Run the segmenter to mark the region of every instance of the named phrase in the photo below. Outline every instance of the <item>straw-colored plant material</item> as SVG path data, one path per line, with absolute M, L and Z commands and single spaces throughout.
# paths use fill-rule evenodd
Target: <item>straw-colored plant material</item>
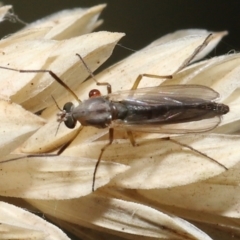
M 36 215 L 22 209 L 6 203 L 0 201 L 0 213 L 1 211 L 0 218 L 0 239 L 15 239 L 24 240 L 29 239 L 43 240 L 41 239 L 48 240 L 69 240 L 65 233 L 63 233 L 60 229 L 39 217 L 36 216 Z
M 10 36 L 5 40 L 3 39 L 0 44 L 1 47 L 9 45 L 14 44 L 21 41 L 28 40 L 45 39 L 60 40 L 68 39 L 92 32 L 96 28 L 102 23 L 102 20 L 98 20 L 98 16 L 105 7 L 105 4 L 102 4 L 88 9 L 78 8 L 71 10 L 66 10 L 59 12 L 28 25 L 20 31 Z M 5 6 L 0 8 L 3 18 L 5 13 L 9 10 L 11 6 Z
M 37 21 L 33 23 L 26 27 L 23 31 L 30 29 L 43 28 L 50 28 L 47 34 L 42 36 L 45 39 L 63 40 L 89 33 L 102 24 L 102 20 L 99 20 L 98 18 L 101 12 L 106 6 L 106 4 L 101 4 L 94 7 L 88 9 L 84 8 L 78 8 L 70 10 L 64 10 L 62 11 Z
M 2 6 L 0 3 L 0 22 L 4 21 L 5 20 L 6 20 L 7 15 L 8 17 L 9 11 L 13 10 L 12 9 L 12 6 L 10 5 Z
M 1 78 L 0 95 L 4 96 L 0 102 L 1 125 L 0 129 L 4 140 L 0 141 L 2 154 L 7 154 L 18 146 L 19 148 L 1 160 L 9 159 L 31 153 L 44 153 L 55 150 L 78 134 L 76 138 L 60 156 L 54 157 L 46 156 L 21 159 L 0 164 L 0 195 L 25 198 L 57 224 L 84 239 L 95 239 L 98 235 L 110 239 L 220 239 L 214 230 L 217 226 L 225 237 L 229 231 L 233 235 L 239 236 L 239 167 L 240 153 L 238 149 L 240 139 L 238 135 L 231 135 L 238 131 L 240 115 L 239 106 L 239 54 L 231 54 L 188 65 L 204 56 L 211 51 L 227 32 L 212 33 L 205 30 L 190 29 L 178 31 L 163 37 L 95 76 L 97 81 L 111 84 L 113 92 L 121 96 L 121 91 L 130 90 L 139 74 L 172 75 L 174 79 L 158 78 L 143 78 L 138 87 L 152 87 L 156 88 L 160 85 L 183 84 L 198 84 L 207 86 L 220 93 L 220 102 L 229 105 L 231 111 L 223 116 L 221 124 L 210 133 L 199 133 L 188 135 L 173 135 L 169 141 L 160 137 L 170 135 L 157 133 L 134 133 L 138 145 L 133 148 L 122 131 L 117 131 L 112 145 L 105 150 L 96 174 L 95 193 L 92 193 L 92 181 L 94 169 L 102 147 L 109 141 L 108 129 L 99 129 L 77 125 L 76 129 L 70 130 L 62 123 L 59 127 L 56 121 L 56 113 L 60 111 L 51 97 L 55 98 L 60 108 L 67 102 L 79 103 L 47 73 L 21 73 L 0 68 Z M 111 54 L 116 44 L 124 34 L 104 32 L 89 33 L 102 22 L 98 17 L 105 4 L 88 9 L 79 9 L 64 11 L 28 26 L 20 32 L 0 41 L 1 62 L 3 66 L 17 69 L 32 70 L 44 69 L 51 70 L 71 88 L 81 100 L 86 100 L 91 89 L 99 88 L 103 94 L 107 94 L 106 87 L 98 87 L 93 79 L 87 79 L 89 73 L 75 53 L 80 54 L 91 71 L 97 69 Z M 41 115 L 47 123 L 32 114 L 44 109 Z M 6 97 L 23 106 L 28 113 L 17 105 L 6 101 Z M 43 126 L 23 144 L 24 140 L 40 126 Z M 22 225 L 28 230 L 30 226 L 23 220 Z M 4 227 L 8 224 L 6 220 L 0 220 Z M 9 221 L 10 216 L 4 213 L 4 217 Z M 193 129 L 200 125 L 190 124 Z M 16 223 L 15 231 L 20 229 Z M 15 235 L 7 238 L 14 239 Z
M 0 166 L 1 168 L 0 195 L 5 196 L 40 199 L 67 199 L 76 198 L 92 193 L 93 170 L 97 160 L 75 157 L 58 156 L 58 157 L 31 158 L 19 161 L 17 165 L 14 161 L 8 163 L 4 163 Z M 100 186 L 106 185 L 110 180 L 118 174 L 127 170 L 130 166 L 126 166 L 116 163 L 106 162 L 101 164 L 101 168 L 98 175 L 97 181 Z
M 0 4 L 0 22 L 7 21 L 14 23 L 18 23 L 17 22 L 23 25 L 27 24 L 22 20 L 13 12 L 13 8 L 12 5 L 4 5 L 1 1 Z
M 118 175 L 110 184 L 125 188 L 140 189 L 167 188 L 201 181 L 212 177 L 225 171 L 225 169 L 217 163 L 187 148 L 185 148 L 169 140 L 165 140 L 154 138 L 149 140 L 143 140 L 138 142 L 139 146 L 134 147 L 126 140 L 120 140 L 115 144 L 108 148 L 104 154 L 103 160 L 116 161 L 123 164 L 131 166 L 131 168 L 123 173 Z M 235 166 L 239 162 L 240 156 L 239 148 L 240 140 L 239 136 L 196 134 L 172 137 L 172 139 L 184 144 L 191 146 L 201 152 L 206 154 L 219 162 L 228 168 Z M 91 143 L 84 143 L 72 146 L 65 151 L 64 155 L 88 157 L 95 159 L 98 157 L 100 150 L 107 142 L 95 142 Z
M 111 53 L 116 43 L 124 34 L 119 33 L 100 32 L 89 34 L 67 40 L 58 41 L 52 40 L 37 40 L 23 41 L 18 44 L 11 45 L 5 48 L 4 49 L 4 55 L 1 55 L 0 59 L 4 66 L 19 69 L 27 69 L 31 70 L 44 69 L 52 70 L 67 82 L 73 89 L 78 84 L 79 84 L 87 77 L 87 73 L 81 74 L 84 68 L 75 53 L 80 53 L 89 63 L 89 67 L 95 69 L 107 59 Z M 47 100 L 53 102 L 52 98 L 50 97 L 51 93 L 56 98 L 62 95 L 65 90 L 48 74 L 25 73 L 25 74 L 11 71 L 1 70 L 1 86 L 0 90 L 2 94 L 12 98 L 11 99 L 18 103 L 22 103 L 25 108 L 33 111 L 37 111 L 47 106 Z M 18 59 L 19 54 L 24 58 Z M 16 53 L 16 47 L 18 50 Z
M 95 229 L 100 229 L 105 232 L 108 228 L 109 233 L 116 231 L 116 235 L 119 235 L 128 239 L 136 239 L 136 236 L 161 239 L 204 239 L 208 240 L 212 239 L 204 233 L 187 222 L 177 217 L 168 215 L 160 212 L 150 207 L 140 204 L 112 198 L 106 198 L 100 197 L 96 194 L 94 195 L 79 199 L 66 201 L 41 201 L 29 200 L 29 202 L 36 206 L 47 214 L 53 215 L 53 216 L 66 221 L 69 221 L 68 216 L 64 215 L 67 211 L 71 216 L 71 222 L 77 224 Z M 56 207 L 62 211 L 51 211 Z M 74 214 L 78 211 L 78 215 Z
M 45 124 L 45 120 L 27 111 L 20 106 L 14 103 L 2 96 L 0 100 L 0 117 L 1 121 L 0 128 L 0 140 L 1 160 L 5 156 L 13 151 L 17 147 L 20 145 L 27 139 L 39 128 Z

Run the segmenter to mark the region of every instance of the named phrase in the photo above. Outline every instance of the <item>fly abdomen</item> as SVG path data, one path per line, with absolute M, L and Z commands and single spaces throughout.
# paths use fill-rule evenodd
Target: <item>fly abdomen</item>
M 213 102 L 209 102 L 207 103 L 203 103 L 199 105 L 199 108 L 203 110 L 206 110 L 213 111 L 217 114 L 221 115 L 225 114 L 229 112 L 229 106 L 228 106 L 224 104 Z

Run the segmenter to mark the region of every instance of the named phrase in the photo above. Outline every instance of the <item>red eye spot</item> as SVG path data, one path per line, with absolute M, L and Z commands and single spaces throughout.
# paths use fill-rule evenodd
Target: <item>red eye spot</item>
M 95 89 L 94 89 L 90 91 L 89 94 L 89 98 L 91 98 L 101 96 L 101 92 L 99 90 Z

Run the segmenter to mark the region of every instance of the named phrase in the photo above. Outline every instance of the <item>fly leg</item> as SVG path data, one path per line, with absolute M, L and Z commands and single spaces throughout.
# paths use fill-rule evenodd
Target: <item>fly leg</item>
M 99 156 L 94 169 L 93 178 L 92 188 L 92 192 L 94 192 L 96 177 L 97 169 L 99 165 L 103 154 L 107 147 L 108 147 L 112 144 L 114 137 L 114 130 L 115 129 L 111 128 L 109 130 L 109 142 L 102 148 Z
M 95 81 L 98 86 L 106 86 L 107 88 L 107 90 L 108 94 L 112 93 L 112 88 L 110 84 L 106 82 L 101 83 L 99 82 L 98 82 L 93 73 L 89 68 L 86 63 L 83 59 L 80 54 L 76 54 L 80 59 L 81 61 L 84 65 L 90 75 L 94 81 Z
M 143 77 L 155 78 L 159 79 L 163 79 L 167 78 L 168 79 L 172 79 L 172 75 L 160 76 L 161 75 L 147 74 L 140 74 L 135 81 L 131 89 L 131 90 L 135 90 L 137 89 L 139 84 Z
M 156 78 L 161 79 L 166 78 L 171 79 L 172 77 L 172 75 L 161 76 L 157 75 L 149 74 L 140 74 L 135 81 L 131 89 L 132 90 L 136 90 L 138 88 L 139 84 L 143 77 Z M 127 134 L 130 141 L 132 145 L 132 146 L 136 146 L 137 145 L 132 132 L 133 131 L 127 130 Z M 134 94 L 133 92 L 132 94 Z
M 15 158 L 7 159 L 9 160 L 0 161 L 0 164 L 9 162 L 22 159 L 26 158 L 41 157 L 55 157 L 60 155 L 74 140 L 82 129 L 82 127 L 80 126 L 76 133 L 68 142 L 63 145 L 62 146 L 57 152 L 58 153 L 48 153 L 34 154 L 30 154 L 23 156 Z
M 74 92 L 70 89 L 68 85 L 61 80 L 55 73 L 50 70 L 46 70 L 42 69 L 38 70 L 20 70 L 12 68 L 6 67 L 4 67 L 0 66 L 0 69 L 4 69 L 18 72 L 23 73 L 47 73 L 62 86 L 79 102 L 80 103 L 81 101 Z
M 180 71 L 189 65 L 194 58 L 195 58 L 197 54 L 203 50 L 209 43 L 212 40 L 213 36 L 212 34 L 209 34 L 205 39 L 202 44 L 198 46 L 188 58 L 184 60 L 184 61 L 176 71 L 170 75 L 163 76 L 151 74 L 140 74 L 135 81 L 131 89 L 132 90 L 136 90 L 139 84 L 143 77 L 145 77 L 161 79 L 167 78 L 168 79 L 172 79 L 174 74 L 178 73 Z
M 204 153 L 199 151 L 196 149 L 190 146 L 180 142 L 176 140 L 169 138 L 171 137 L 165 137 L 167 138 L 162 138 L 162 140 L 167 140 L 172 142 L 183 147 L 187 148 L 196 153 L 204 157 L 217 164 L 225 170 L 228 170 L 228 168 L 216 160 Z
M 209 34 L 205 39 L 202 44 L 198 46 L 188 58 L 184 60 L 184 61 L 180 66 L 173 74 L 173 75 L 180 71 L 189 65 L 194 58 L 195 58 L 197 54 L 201 52 L 209 43 L 212 39 L 213 38 L 213 34 Z
M 131 89 L 132 90 L 136 90 L 138 88 L 139 84 L 143 77 L 156 78 L 161 79 L 166 78 L 171 79 L 172 77 L 172 75 L 161 76 L 157 75 L 149 74 L 140 74 L 135 81 Z M 132 145 L 132 146 L 136 146 L 137 145 L 132 132 L 133 131 L 127 130 L 127 134 L 130 141 Z M 132 94 L 134 94 L 133 92 Z
M 95 186 L 96 176 L 97 170 L 101 160 L 103 154 L 107 147 L 108 147 L 112 144 L 114 137 L 114 130 L 115 129 L 111 128 L 109 130 L 109 143 L 108 143 L 102 148 L 99 156 L 95 166 L 93 174 L 92 191 L 93 193 L 95 190 Z M 96 83 L 99 86 L 106 86 L 108 94 L 112 93 L 112 88 L 110 84 L 106 82 L 100 83 L 97 80 L 92 72 L 87 65 L 83 59 L 80 54 L 75 54 L 78 56 L 92 78 Z
M 1 69 L 4 69 L 18 72 L 23 73 L 47 73 L 51 76 L 62 86 L 80 103 L 81 103 L 81 101 L 77 96 L 56 74 L 50 70 L 20 70 L 12 68 L 0 66 Z M 73 137 L 73 138 L 63 145 L 62 146 L 55 154 L 48 153 L 44 154 L 45 153 L 37 154 L 31 154 L 16 158 L 9 159 L 4 161 L 1 161 L 0 163 L 4 163 L 22 159 L 26 158 L 41 157 L 52 157 L 59 156 L 73 141 L 77 136 L 82 129 L 81 125 Z M 57 104 L 54 98 L 53 99 L 57 107 L 61 110 Z
M 20 70 L 12 68 L 0 66 L 1 69 L 4 69 L 18 72 L 23 73 L 47 73 L 70 93 L 80 104 L 81 102 L 81 101 L 77 96 L 68 86 L 68 85 L 63 82 L 55 73 L 50 70 Z M 57 156 L 61 154 L 71 143 L 76 137 L 81 130 L 82 128 L 80 127 L 75 136 L 68 142 L 62 146 L 56 154 L 33 154 L 27 155 L 23 157 L 16 158 L 7 160 L 0 163 L 16 160 L 17 160 L 25 158 L 38 157 Z M 53 99 L 57 107 L 61 110 L 57 104 L 54 98 Z M 58 127 L 59 129 L 59 126 Z
M 127 133 L 129 140 L 134 148 L 134 146 L 137 146 L 136 142 L 133 135 L 132 131 L 128 130 L 127 129 Z

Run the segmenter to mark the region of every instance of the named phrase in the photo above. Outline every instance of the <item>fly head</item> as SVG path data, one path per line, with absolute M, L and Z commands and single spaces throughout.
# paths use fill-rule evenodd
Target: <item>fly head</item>
M 74 104 L 71 102 L 67 102 L 64 106 L 62 111 L 57 114 L 58 118 L 57 121 L 61 123 L 62 122 L 64 122 L 66 127 L 70 128 L 71 129 L 75 128 L 77 121 L 77 120 L 72 117 L 72 112 L 74 108 Z

